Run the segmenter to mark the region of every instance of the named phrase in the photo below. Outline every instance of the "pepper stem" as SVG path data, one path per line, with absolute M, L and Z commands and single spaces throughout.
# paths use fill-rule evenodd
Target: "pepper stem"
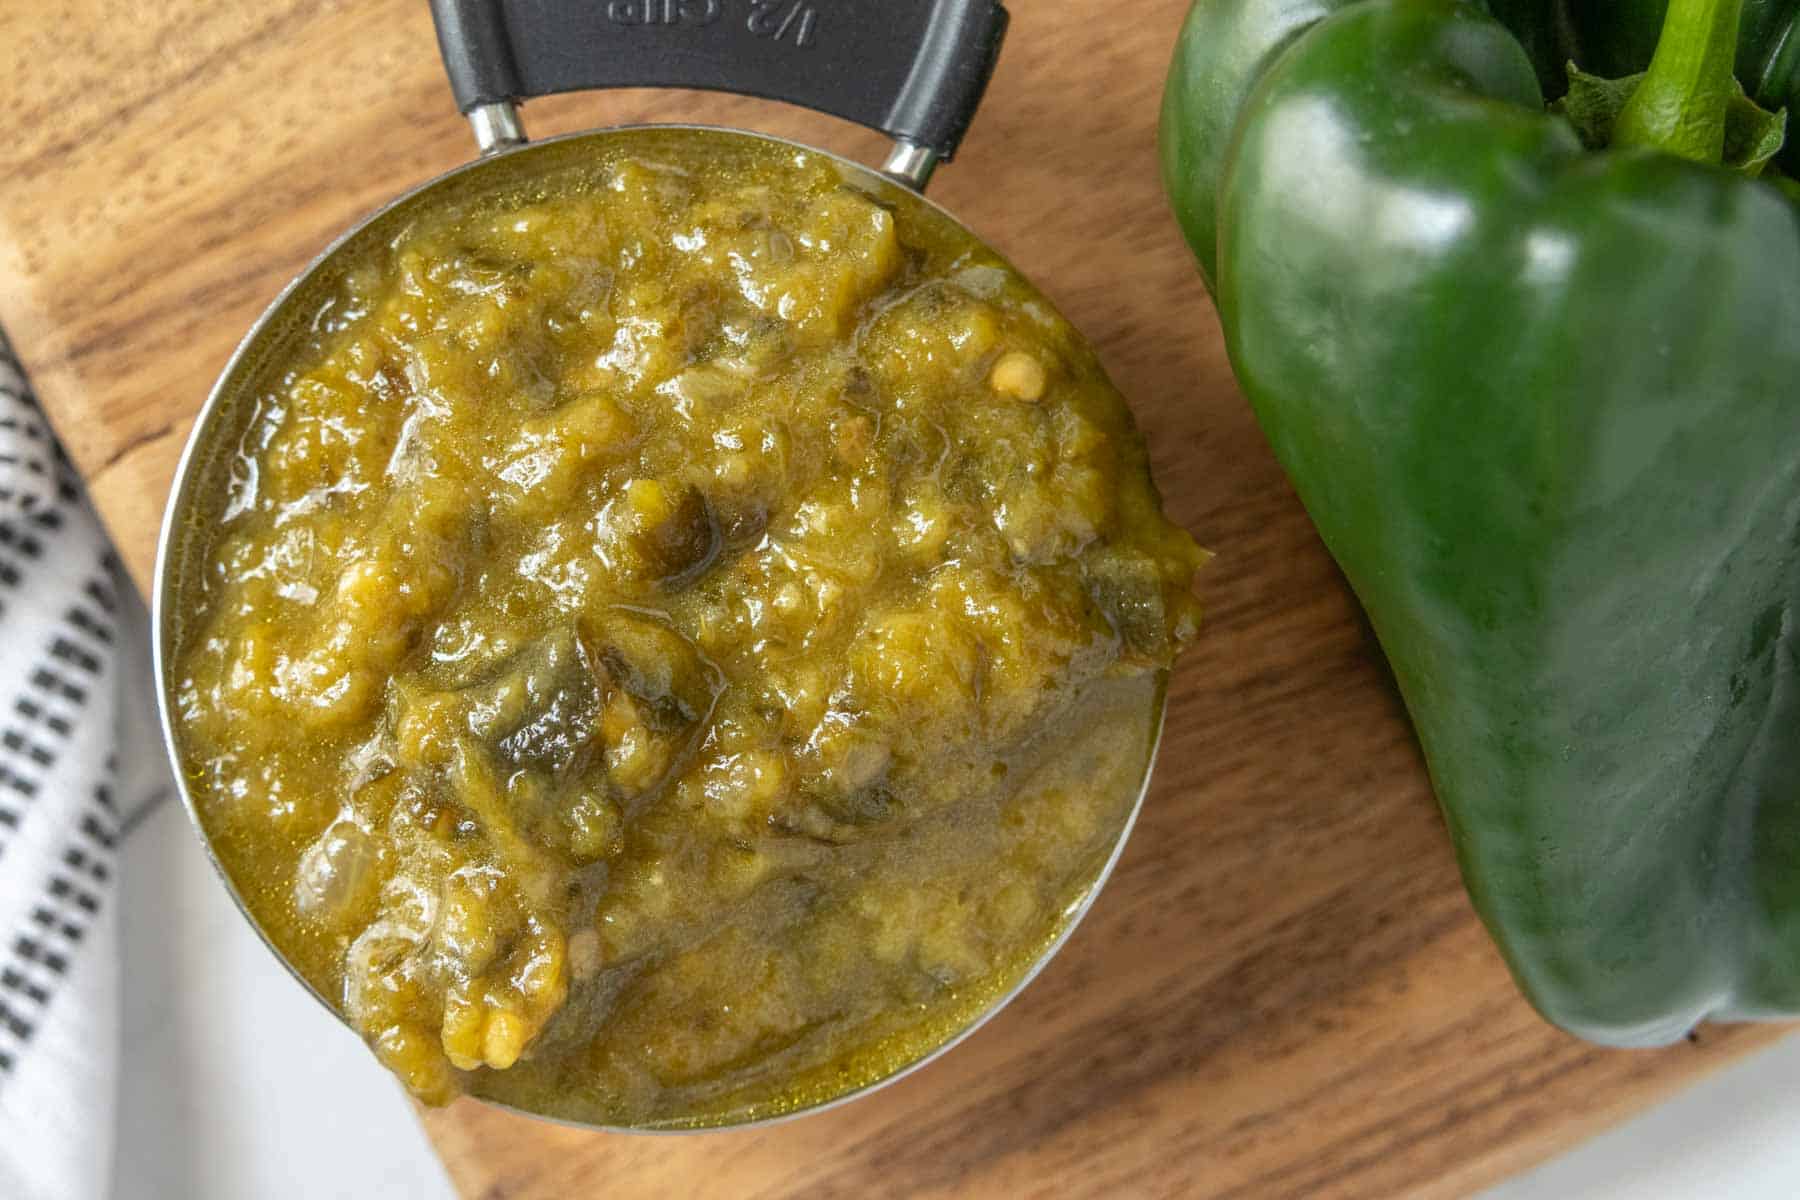
M 1621 111 L 1614 133 L 1614 145 L 1639 145 L 1716 166 L 1724 159 L 1728 108 L 1739 91 L 1734 73 L 1743 0 L 1670 0 L 1661 35 L 1649 70 Z

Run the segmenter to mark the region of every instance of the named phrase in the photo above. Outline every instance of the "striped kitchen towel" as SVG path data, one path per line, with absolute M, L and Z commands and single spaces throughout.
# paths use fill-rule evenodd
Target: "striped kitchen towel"
M 134 817 L 168 790 L 153 731 L 145 615 L 32 396 L 10 348 L 0 334 L 0 1196 L 12 1200 L 96 1200 L 111 1194 L 119 1032 L 119 944 L 113 895 L 117 844 Z

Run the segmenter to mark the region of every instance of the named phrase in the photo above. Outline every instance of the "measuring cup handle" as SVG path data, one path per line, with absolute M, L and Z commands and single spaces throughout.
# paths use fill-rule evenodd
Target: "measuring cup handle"
M 885 171 L 907 185 L 921 189 L 937 161 L 951 159 L 980 102 L 997 58 L 1008 18 L 1000 0 L 430 0 L 442 55 L 458 106 L 468 116 L 484 155 L 524 142 L 515 105 L 526 98 L 568 91 L 617 87 L 681 87 L 725 91 L 790 102 L 877 129 L 897 141 Z

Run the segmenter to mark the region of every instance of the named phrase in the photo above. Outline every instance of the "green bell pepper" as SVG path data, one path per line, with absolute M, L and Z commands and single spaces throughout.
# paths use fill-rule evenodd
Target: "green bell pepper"
M 1370 617 L 1414 722 L 1472 899 L 1527 997 L 1556 1025 L 1607 1045 L 1665 1044 L 1704 1020 L 1800 1016 L 1800 207 L 1778 187 L 1709 164 L 1734 58 L 1758 97 L 1780 104 L 1800 95 L 1800 4 L 1716 0 L 1674 0 L 1657 68 L 1617 116 L 1618 147 L 1593 150 L 1545 97 L 1562 90 L 1567 60 L 1616 72 L 1643 70 L 1658 42 L 1664 4 L 1433 0 L 1198 0 L 1181 34 L 1161 126 L 1166 188 L 1216 301 L 1234 370 L 1277 456 Z

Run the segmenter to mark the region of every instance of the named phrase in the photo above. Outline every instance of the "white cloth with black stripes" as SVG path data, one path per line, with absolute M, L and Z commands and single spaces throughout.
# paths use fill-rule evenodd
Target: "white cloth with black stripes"
M 167 787 L 153 728 L 145 614 L 32 397 L 4 337 L 0 334 L 0 1198 L 11 1200 L 96 1200 L 111 1194 L 119 1041 L 120 958 L 114 897 L 115 853 L 123 828 Z

